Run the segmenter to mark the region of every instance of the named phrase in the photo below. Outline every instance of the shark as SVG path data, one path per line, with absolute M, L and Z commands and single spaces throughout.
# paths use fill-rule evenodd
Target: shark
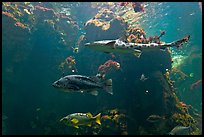
M 166 48 L 171 47 L 175 47 L 179 48 L 181 46 L 185 43 L 189 41 L 190 35 L 185 36 L 185 37 L 175 41 L 168 43 L 149 43 L 145 44 L 141 43 L 132 43 L 126 42 L 126 40 L 122 37 L 118 39 L 114 40 L 107 40 L 97 41 L 89 43 L 86 43 L 84 46 L 94 50 L 101 51 L 107 53 L 129 53 L 133 54 L 137 57 L 139 58 L 141 56 L 142 52 L 146 51 L 157 50 L 161 50 L 165 51 Z

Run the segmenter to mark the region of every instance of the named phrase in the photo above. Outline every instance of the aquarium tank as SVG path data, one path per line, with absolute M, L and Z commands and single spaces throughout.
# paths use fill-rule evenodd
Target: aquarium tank
M 8 135 L 202 135 L 202 2 L 2 2 L 2 135 Z

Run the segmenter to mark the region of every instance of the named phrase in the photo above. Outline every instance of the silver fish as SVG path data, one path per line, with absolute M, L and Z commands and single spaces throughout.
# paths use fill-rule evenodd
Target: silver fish
M 191 126 L 186 127 L 182 126 L 177 126 L 173 128 L 169 133 L 169 135 L 188 135 L 190 132 Z
M 115 39 L 117 40 L 107 40 L 97 41 L 90 43 L 86 43 L 85 46 L 96 50 L 101 51 L 108 53 L 114 53 L 112 52 L 121 53 L 131 53 L 135 55 L 135 56 L 139 58 L 143 51 L 158 50 L 158 49 L 163 50 L 164 50 L 168 47 L 179 47 L 189 40 L 190 36 L 190 35 L 187 36 L 179 40 L 169 43 L 160 43 L 162 44 L 154 43 L 145 44 L 139 43 L 130 43 L 124 42 L 125 40 L 125 38 Z
M 97 89 L 103 89 L 110 94 L 113 94 L 112 89 L 112 79 L 109 79 L 105 81 L 102 81 L 98 78 L 94 76 L 95 77 L 90 77 L 79 75 L 69 75 L 64 77 L 63 77 L 56 81 L 52 84 L 55 88 L 59 88 L 63 90 L 65 92 L 74 92 L 89 93 L 96 96 L 98 95 L 98 93 Z
M 149 122 L 157 122 L 163 120 L 165 120 L 165 117 L 164 116 L 154 115 L 150 115 L 146 120 Z

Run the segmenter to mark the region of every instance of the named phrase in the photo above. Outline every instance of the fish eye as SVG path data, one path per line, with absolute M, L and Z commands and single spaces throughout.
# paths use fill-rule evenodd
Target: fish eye
M 71 120 L 71 117 L 68 117 L 65 119 L 70 120 Z
M 64 79 L 68 81 L 70 80 L 67 76 L 67 78 Z

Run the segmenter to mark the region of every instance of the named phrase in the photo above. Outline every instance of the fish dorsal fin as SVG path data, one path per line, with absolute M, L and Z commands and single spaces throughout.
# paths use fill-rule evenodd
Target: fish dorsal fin
M 88 123 L 87 126 L 91 127 L 91 123 Z
M 65 77 L 65 73 L 63 72 L 62 71 L 62 76 L 60 77 Z
M 78 125 L 74 125 L 75 128 L 79 128 Z
M 127 37 L 128 36 L 124 35 L 118 39 L 120 41 L 127 42 Z
M 100 78 L 96 76 L 90 76 L 89 78 L 96 82 L 99 82 L 100 80 Z
M 93 117 L 91 113 L 89 112 L 86 113 L 88 117 L 92 118 Z
M 94 80 L 89 77 L 81 76 L 76 76 L 75 78 L 82 80 L 93 82 L 96 82 Z
M 75 118 L 74 118 L 70 121 L 74 124 L 77 124 L 79 121 Z

